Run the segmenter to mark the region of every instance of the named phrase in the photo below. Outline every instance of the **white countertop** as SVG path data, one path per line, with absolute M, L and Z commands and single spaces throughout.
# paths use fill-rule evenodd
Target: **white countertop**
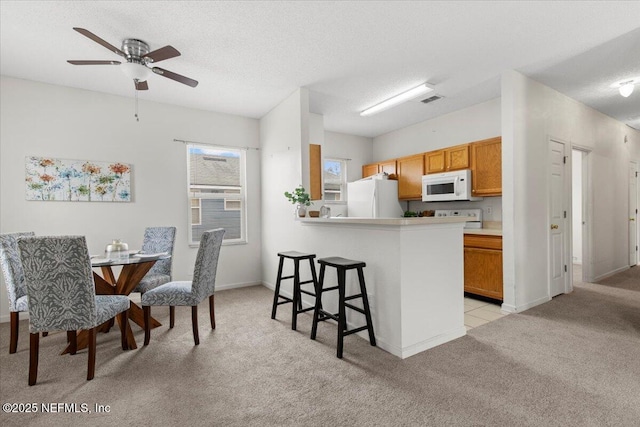
M 314 224 L 312 223 L 333 224 L 352 224 L 375 225 L 402 226 L 420 225 L 441 224 L 466 222 L 466 217 L 444 217 L 440 218 L 436 217 L 422 217 L 400 218 L 375 218 L 353 217 L 312 218 L 310 217 L 297 218 L 297 220 L 303 223 Z

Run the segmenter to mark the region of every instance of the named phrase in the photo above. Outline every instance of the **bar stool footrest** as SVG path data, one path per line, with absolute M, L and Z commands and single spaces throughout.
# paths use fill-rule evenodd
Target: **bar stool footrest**
M 344 303 L 345 307 L 347 307 L 351 309 L 359 312 L 366 315 L 366 313 L 364 309 L 357 307 L 347 303 Z
M 312 306 L 313 307 L 310 307 L 302 309 L 297 310 L 297 312 L 298 314 L 313 310 L 316 308 Z
M 358 295 L 354 295 L 346 297 L 343 299 L 346 301 L 359 298 L 362 298 L 362 294 L 356 294 Z
M 308 295 L 313 296 L 314 296 L 315 298 L 316 294 L 310 291 L 308 291 L 301 289 L 300 292 Z
M 278 300 L 277 305 L 280 305 L 288 303 L 292 303 L 293 301 L 293 300 L 287 297 L 281 296 L 278 297 L 284 299 L 284 301 L 279 301 Z
M 352 334 L 362 331 L 369 329 L 368 328 L 368 326 L 367 325 L 354 329 L 346 331 L 345 330 L 343 334 L 344 336 Z
M 320 310 L 318 321 L 325 321 L 331 319 L 335 320 L 337 323 L 338 319 L 338 315 L 337 313 L 335 314 L 329 313 L 322 310 Z

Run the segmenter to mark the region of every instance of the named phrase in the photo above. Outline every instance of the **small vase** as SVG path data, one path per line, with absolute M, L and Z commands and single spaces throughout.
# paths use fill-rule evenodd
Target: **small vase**
M 298 205 L 297 210 L 297 216 L 300 217 L 305 217 L 306 215 L 306 209 L 304 206 L 300 205 Z

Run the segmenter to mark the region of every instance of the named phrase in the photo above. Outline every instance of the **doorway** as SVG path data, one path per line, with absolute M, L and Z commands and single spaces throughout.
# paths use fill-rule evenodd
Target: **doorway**
M 638 181 L 638 167 L 637 163 L 632 161 L 629 166 L 629 264 L 631 268 L 638 264 L 638 232 L 637 228 L 638 206 L 637 179 Z
M 590 210 L 589 183 L 589 151 L 578 147 L 572 147 L 571 166 L 571 194 L 572 204 L 571 208 L 572 216 L 572 239 L 571 243 L 572 263 L 572 283 L 588 282 L 592 280 L 591 274 L 590 255 L 590 225 L 589 214 Z

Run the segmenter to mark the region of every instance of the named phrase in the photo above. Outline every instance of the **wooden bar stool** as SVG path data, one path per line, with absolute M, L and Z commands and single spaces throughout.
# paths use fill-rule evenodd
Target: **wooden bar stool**
M 297 326 L 297 314 L 312 310 L 316 307 L 302 308 L 302 293 L 316 297 L 316 291 L 318 284 L 314 261 L 316 255 L 292 251 L 278 253 L 279 259 L 279 264 L 272 308 L 271 318 L 275 319 L 278 305 L 292 303 L 292 330 L 296 330 Z M 293 299 L 280 295 L 280 290 L 281 280 L 293 279 L 294 283 L 293 288 Z M 300 260 L 309 260 L 312 280 L 300 281 Z M 284 262 L 285 258 L 294 260 L 294 274 L 290 276 L 282 276 Z M 301 289 L 301 285 L 313 283 L 313 292 Z
M 376 346 L 376 344 L 364 278 L 363 269 L 366 265 L 364 262 L 347 259 L 339 257 L 327 257 L 317 261 L 321 265 L 319 283 L 317 289 L 316 305 L 315 305 L 311 335 L 311 339 L 315 340 L 317 331 L 318 322 L 332 319 L 338 321 L 337 357 L 342 359 L 343 349 L 343 340 L 345 336 L 367 329 L 371 346 Z M 339 303 L 338 301 L 339 312 L 335 314 L 330 313 L 322 309 L 322 293 L 337 289 L 339 292 Z M 346 270 L 357 269 L 360 288 L 360 294 L 348 296 L 345 296 L 345 286 Z M 367 325 L 350 330 L 347 330 L 346 316 L 345 311 L 346 307 L 365 315 Z M 326 266 L 337 268 L 338 285 L 324 289 L 323 287 L 325 270 Z M 357 307 L 345 302 L 357 298 L 362 298 L 363 308 Z

